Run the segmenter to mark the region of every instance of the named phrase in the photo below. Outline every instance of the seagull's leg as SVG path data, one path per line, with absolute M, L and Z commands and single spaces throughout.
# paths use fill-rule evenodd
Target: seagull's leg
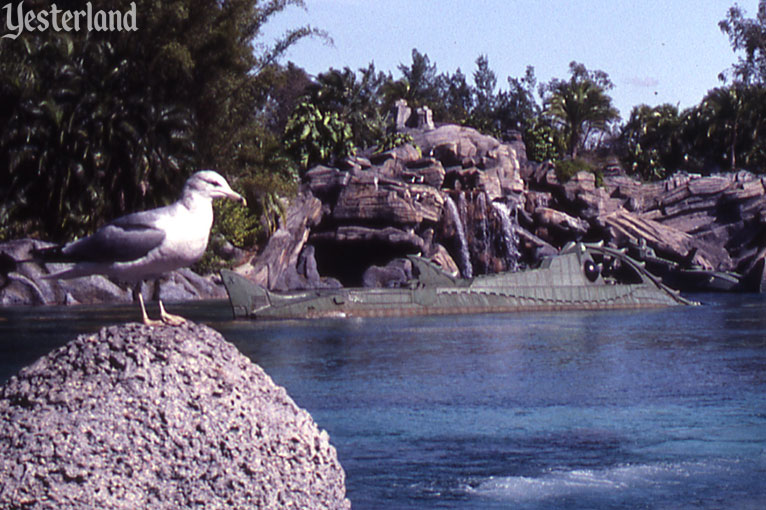
M 147 313 L 142 294 L 142 282 L 140 282 L 134 287 L 133 294 L 134 301 L 137 299 L 139 302 L 141 310 L 143 323 L 148 326 L 158 326 L 163 325 L 164 322 L 150 319 Z
M 186 323 L 186 319 L 180 316 L 172 314 L 167 313 L 161 300 L 158 300 L 159 304 L 160 313 L 161 321 L 166 324 L 172 326 L 180 326 Z
M 161 300 L 160 295 L 160 281 L 158 278 L 155 282 L 154 292 L 156 297 L 158 301 L 160 313 L 160 319 L 161 323 L 172 326 L 180 326 L 186 323 L 186 319 L 180 316 L 168 313 L 165 309 L 164 305 Z

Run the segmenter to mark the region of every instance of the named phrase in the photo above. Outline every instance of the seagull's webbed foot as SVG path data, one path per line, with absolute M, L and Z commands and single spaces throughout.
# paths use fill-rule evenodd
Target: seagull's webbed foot
M 160 320 L 154 320 L 150 318 L 147 313 L 145 305 L 142 294 L 139 287 L 139 290 L 135 293 L 138 299 L 140 305 L 142 316 L 142 320 L 145 325 L 150 326 L 162 326 L 163 322 Z
M 180 326 L 186 323 L 186 319 L 180 316 L 167 313 L 161 300 L 159 300 L 160 316 L 160 320 L 156 320 L 152 319 L 148 316 L 142 294 L 139 290 L 136 294 L 140 305 L 143 323 L 148 326 L 162 326 L 166 325 L 173 326 Z
M 163 304 L 161 300 L 159 300 L 160 315 L 162 323 L 172 326 L 180 326 L 186 323 L 186 319 L 178 315 L 171 314 L 166 311 Z

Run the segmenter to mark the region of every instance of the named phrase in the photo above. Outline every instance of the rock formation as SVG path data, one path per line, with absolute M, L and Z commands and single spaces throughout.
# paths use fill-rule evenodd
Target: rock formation
M 466 277 L 532 266 L 571 241 L 604 242 L 616 248 L 629 248 L 632 254 L 650 261 L 651 269 L 666 274 L 691 270 L 741 272 L 752 289 L 760 289 L 766 257 L 766 181 L 747 172 L 704 177 L 680 174 L 659 183 L 643 183 L 613 171 L 597 184 L 594 173 L 582 172 L 561 183 L 552 164 L 528 163 L 521 136 L 512 132 L 505 143 L 464 126 L 418 124 L 406 103 L 398 102 L 394 113 L 399 130 L 411 134 L 413 142 L 382 153 L 367 151 L 334 167 L 318 166 L 306 172 L 303 194 L 294 207 L 299 211 L 309 196 L 317 198 L 309 221 L 294 234 L 290 220 L 279 232 L 293 240 L 289 250 L 292 261 L 306 250 L 321 278 L 312 278 L 319 285 L 396 285 L 401 271 L 388 265 L 408 254 L 420 253 L 438 262 L 446 271 Z M 298 271 L 270 256 L 259 257 L 239 270 L 246 274 L 293 274 Z M 257 282 L 276 288 L 304 288 L 311 285 L 303 275 L 291 281 L 254 278 Z
M 413 137 L 413 142 L 382 153 L 369 151 L 342 162 L 336 167 L 316 166 L 306 173 L 303 190 L 284 223 L 263 253 L 238 270 L 258 283 L 277 289 L 308 287 L 312 284 L 294 263 L 307 248 L 320 275 L 319 285 L 374 286 L 394 286 L 407 272 L 392 262 L 409 254 L 421 253 L 438 262 L 446 271 L 466 276 L 515 268 L 519 257 L 513 225 L 516 218 L 503 216 L 514 212 L 526 187 L 520 175 L 520 162 L 526 159 L 521 141 L 504 143 L 470 128 L 451 125 L 434 127 L 427 112 L 414 112 L 421 117 L 420 127 L 409 128 L 411 111 L 401 102 L 396 111 L 397 124 Z M 293 215 L 308 219 L 299 224 L 292 220 Z M 275 279 L 274 274 L 296 277 Z M 307 208 L 312 196 L 317 202 Z
M 417 253 L 433 259 L 447 272 L 467 277 L 534 266 L 545 256 L 554 254 L 569 241 L 604 242 L 649 262 L 649 268 L 684 289 L 694 288 L 673 275 L 693 270 L 737 272 L 744 276 L 738 289 L 759 290 L 766 285 L 766 180 L 746 172 L 708 176 L 678 174 L 662 182 L 643 183 L 622 174 L 609 164 L 597 186 L 595 174 L 583 171 L 561 183 L 552 164 L 529 163 L 520 133 L 512 132 L 502 141 L 468 127 L 453 125 L 434 126 L 427 110 L 413 110 L 400 100 L 392 112 L 398 130 L 412 136 L 412 142 L 381 153 L 371 149 L 331 166 L 319 165 L 306 171 L 300 191 L 280 227 L 263 251 L 236 270 L 260 285 L 279 290 L 348 286 L 395 286 L 404 272 L 392 262 Z M 23 289 L 30 302 L 43 302 L 42 296 L 90 303 L 66 288 L 53 292 L 35 289 L 36 274 L 14 274 L 13 289 Z M 112 284 L 99 281 L 89 294 L 97 294 Z M 0 302 L 13 302 L 7 291 L 0 289 Z
M 298 408 L 282 388 L 214 331 L 204 326 L 189 324 L 180 328 L 156 328 L 132 324 L 105 328 L 93 335 L 83 335 L 23 369 L 0 389 L 0 508 L 61 509 L 295 508 L 350 509 L 345 493 L 344 473 L 326 432 L 319 430 L 308 413 Z

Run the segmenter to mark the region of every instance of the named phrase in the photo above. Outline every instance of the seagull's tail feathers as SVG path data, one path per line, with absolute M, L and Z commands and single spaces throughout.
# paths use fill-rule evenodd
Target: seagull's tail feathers
M 22 262 L 34 262 L 39 264 L 56 263 L 66 263 L 70 264 L 74 263 L 75 265 L 60 271 L 42 276 L 43 279 L 70 279 L 91 274 L 91 272 L 86 271 L 81 265 L 77 264 L 78 260 L 74 257 L 63 252 L 64 245 L 60 245 L 44 248 L 31 250 L 32 259 Z
M 22 259 L 16 258 L 9 254 L 4 252 L 0 252 L 0 276 L 7 278 L 9 274 L 18 274 L 20 266 L 27 263 L 43 264 L 50 262 L 68 262 L 65 256 L 60 254 L 61 247 L 56 246 L 51 248 L 35 249 L 30 251 L 31 257 Z M 79 276 L 79 270 L 76 266 L 53 274 L 41 276 L 44 279 L 52 279 L 71 278 Z

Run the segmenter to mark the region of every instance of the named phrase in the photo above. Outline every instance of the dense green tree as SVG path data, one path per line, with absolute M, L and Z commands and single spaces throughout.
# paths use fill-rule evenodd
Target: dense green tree
M 499 119 L 503 132 L 512 129 L 524 132 L 534 124 L 541 113 L 541 109 L 534 97 L 534 93 L 537 83 L 533 66 L 527 66 L 525 76 L 521 78 L 508 77 L 508 91 L 501 91 L 498 95 L 496 110 L 496 115 Z
M 495 73 L 490 69 L 488 59 L 486 55 L 480 55 L 476 60 L 476 68 L 473 74 L 473 78 L 475 86 L 474 91 L 474 103 L 472 113 L 469 119 L 470 124 L 480 130 L 486 132 L 495 132 L 499 131 L 499 124 L 495 116 L 497 104 L 497 96 L 495 91 L 497 86 L 497 78 Z
M 43 236 L 60 239 L 90 231 L 101 220 L 129 211 L 161 204 L 176 194 L 179 183 L 197 166 L 214 167 L 230 175 L 247 174 L 253 169 L 242 165 L 257 148 L 256 134 L 267 96 L 263 94 L 274 74 L 268 72 L 292 43 L 306 36 L 323 34 L 307 26 L 290 31 L 272 45 L 259 44 L 260 30 L 272 16 L 289 6 L 303 6 L 303 0 L 179 0 L 164 2 L 136 0 L 139 32 L 26 32 L 14 40 L 0 39 L 0 216 L 7 236 L 38 232 Z M 131 1 L 92 0 L 92 8 L 127 11 Z M 41 0 L 30 7 L 48 9 L 51 2 Z M 73 1 L 59 7 L 80 8 L 85 3 Z
M 699 105 L 689 111 L 684 128 L 684 137 L 689 142 L 692 161 L 701 171 L 710 168 L 732 170 L 745 166 L 757 172 L 763 172 L 763 156 L 766 145 L 762 140 L 766 121 L 766 95 L 763 88 L 736 83 L 729 86 L 715 88 L 708 93 Z
M 444 107 L 443 112 L 436 112 L 437 119 L 441 113 L 441 121 L 459 124 L 467 123 L 470 112 L 474 109 L 474 96 L 473 89 L 468 83 L 464 75 L 459 68 L 452 74 L 442 74 L 439 78 L 439 87 Z
M 332 69 L 317 76 L 316 82 L 308 87 L 308 96 L 311 102 L 321 110 L 327 112 L 336 112 L 344 122 L 349 124 L 352 130 L 354 145 L 364 148 L 375 144 L 385 133 L 385 106 L 380 92 L 387 79 L 386 75 L 376 70 L 374 64 L 370 63 L 368 67 L 359 70 L 359 76 L 348 67 L 341 71 Z
M 428 56 L 420 53 L 417 49 L 413 49 L 411 55 L 412 61 L 410 65 L 400 64 L 398 68 L 402 75 L 402 79 L 388 85 L 384 90 L 387 105 L 392 105 L 396 99 L 405 99 L 412 108 L 423 106 L 433 107 L 441 101 L 436 64 L 432 64 Z
M 24 39 L 25 56 L 19 64 L 28 66 L 35 77 L 26 83 L 26 90 L 17 90 L 18 98 L 0 131 L 0 188 L 2 195 L 2 215 L 7 228 L 6 235 L 21 235 L 26 229 L 47 233 L 48 237 L 59 240 L 89 232 L 102 221 L 104 216 L 113 217 L 146 205 L 157 205 L 171 192 L 176 193 L 181 174 L 194 159 L 194 112 L 178 103 L 158 100 L 134 82 L 135 64 L 118 54 L 112 42 L 89 37 L 74 39 L 65 33 L 52 37 L 31 36 Z
M 654 107 L 640 105 L 633 108 L 628 121 L 622 128 L 619 141 L 623 154 L 623 158 L 630 172 L 638 175 L 647 180 L 663 179 L 683 165 L 685 153 L 682 138 L 683 117 L 676 106 L 668 104 L 664 104 Z

